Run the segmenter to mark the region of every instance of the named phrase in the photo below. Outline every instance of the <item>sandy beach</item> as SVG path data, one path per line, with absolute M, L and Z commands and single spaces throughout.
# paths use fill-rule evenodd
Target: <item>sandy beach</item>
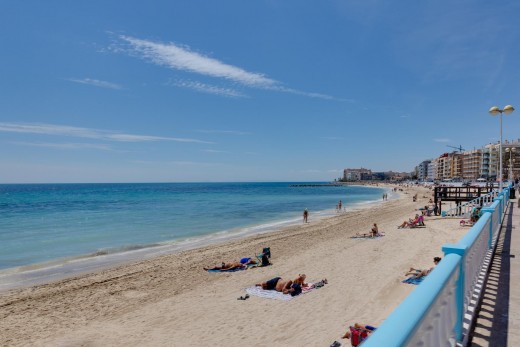
M 54 283 L 0 293 L 0 343 L 6 346 L 262 346 L 327 346 L 335 340 L 339 341 L 349 325 L 358 322 L 379 325 L 416 286 L 401 283 L 409 267 L 430 268 L 433 256 L 442 256 L 441 245 L 458 241 L 469 229 L 459 226 L 459 219 L 444 219 L 440 217 L 426 217 L 426 227 L 410 229 L 397 229 L 397 225 L 415 215 L 417 209 L 427 204 L 432 193 L 426 187 L 405 188 L 399 198 L 356 211 L 317 221 L 312 219 L 312 211 L 308 223 L 274 232 L 160 257 Z M 327 277 L 328 285 L 287 301 L 282 301 L 252 296 L 247 300 L 236 300 L 245 294 L 245 288 L 277 276 L 292 280 L 300 273 L 306 273 L 308 282 L 316 282 Z M 273 265 L 231 273 L 208 273 L 201 268 L 257 254 L 266 246 L 271 248 Z M 375 239 L 352 239 L 356 233 L 368 233 L 374 221 L 387 236 Z M 419 199 L 414 203 L 411 198 L 417 192 Z

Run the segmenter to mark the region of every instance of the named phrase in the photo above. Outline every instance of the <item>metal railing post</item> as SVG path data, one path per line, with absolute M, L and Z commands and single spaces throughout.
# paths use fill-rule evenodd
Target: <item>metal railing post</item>
M 457 341 L 462 341 L 463 335 L 463 320 L 465 311 L 464 307 L 465 271 L 465 257 L 467 246 L 463 245 L 446 244 L 442 248 L 443 253 L 444 251 L 445 256 L 449 254 L 454 254 L 459 255 L 461 259 L 459 271 L 459 278 L 457 279 L 456 290 L 456 297 L 457 315 L 456 319 L 455 332 Z

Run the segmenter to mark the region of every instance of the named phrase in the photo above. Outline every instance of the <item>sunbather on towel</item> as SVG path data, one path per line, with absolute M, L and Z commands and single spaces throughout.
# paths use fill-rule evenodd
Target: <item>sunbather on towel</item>
M 255 285 L 263 288 L 261 289 L 268 290 L 275 290 L 284 294 L 288 294 L 290 292 L 293 281 L 289 280 L 284 280 L 280 277 L 275 277 L 265 282 Z
M 404 275 L 408 276 L 412 275 L 416 278 L 419 278 L 427 275 L 435 268 L 433 267 L 429 269 L 422 269 L 410 268 L 410 270 Z M 436 266 L 440 261 L 442 259 L 439 257 L 434 257 L 433 261 Z
M 221 266 L 216 266 L 212 268 L 208 268 L 204 267 L 203 269 L 207 271 L 208 270 L 220 270 L 225 271 L 239 269 L 247 268 L 247 265 L 240 262 L 229 262 L 227 263 L 223 261 Z
M 222 271 L 238 269 L 247 268 L 248 265 L 258 265 L 259 263 L 256 259 L 247 257 L 243 257 L 245 258 L 240 259 L 240 261 L 226 262 L 222 262 L 221 266 L 217 266 L 212 268 L 207 268 L 205 267 L 202 269 L 207 270 L 224 270 Z

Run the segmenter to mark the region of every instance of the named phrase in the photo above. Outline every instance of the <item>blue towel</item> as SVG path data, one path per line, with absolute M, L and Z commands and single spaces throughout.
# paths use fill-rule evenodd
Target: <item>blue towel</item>
M 236 268 L 235 269 L 227 270 L 213 269 L 209 269 L 206 271 L 211 272 L 234 272 L 244 270 L 247 268 Z
M 421 283 L 424 279 L 425 276 L 422 276 L 418 278 L 414 276 L 411 276 L 401 282 L 411 284 L 417 285 Z
M 255 264 L 247 264 L 247 267 L 240 268 L 236 268 L 231 270 L 227 270 L 213 269 L 209 269 L 206 271 L 211 272 L 234 272 L 244 270 L 255 267 Z

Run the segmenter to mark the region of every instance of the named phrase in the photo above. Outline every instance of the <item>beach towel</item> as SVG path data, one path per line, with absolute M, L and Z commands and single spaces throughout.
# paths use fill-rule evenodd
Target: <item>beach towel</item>
M 377 239 L 382 237 L 386 235 L 383 233 L 379 233 L 381 234 L 378 234 L 374 237 L 373 237 L 369 234 L 357 234 L 349 238 L 354 239 Z
M 207 272 L 233 272 L 245 270 L 247 268 L 237 268 L 229 270 L 213 269 L 208 269 Z
M 233 272 L 245 270 L 251 268 L 253 268 L 258 267 L 254 264 L 248 264 L 247 267 L 231 269 L 231 270 L 212 269 L 210 269 L 206 270 L 209 272 Z
M 292 296 L 289 294 L 284 294 L 280 292 L 273 290 L 264 290 L 259 286 L 257 286 L 246 288 L 246 292 L 251 295 L 266 298 L 273 299 L 277 300 L 286 301 L 293 299 L 317 289 L 313 283 L 309 283 L 309 286 L 305 287 L 302 287 L 302 293 L 297 296 Z
M 414 276 L 411 276 L 401 282 L 404 283 L 417 285 L 421 283 L 424 280 L 425 276 L 422 276 L 418 278 Z

